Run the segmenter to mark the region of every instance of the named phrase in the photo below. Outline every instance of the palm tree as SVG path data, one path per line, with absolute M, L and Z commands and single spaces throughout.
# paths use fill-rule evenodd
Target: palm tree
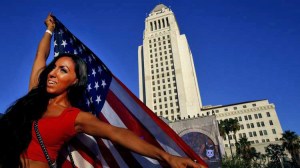
M 242 158 L 245 160 L 247 160 L 251 145 L 251 144 L 246 137 L 241 137 L 243 138 L 240 138 L 238 143 L 236 144 L 238 144 L 237 153 Z
M 269 167 L 280 168 L 282 167 L 282 162 L 281 164 L 280 158 L 282 158 L 286 155 L 284 153 L 284 149 L 281 145 L 275 144 L 269 144 L 266 149 L 266 154 L 270 157 L 271 161 L 269 164 Z
M 236 142 L 236 135 L 235 137 L 236 132 L 240 129 L 240 126 L 237 119 L 233 119 L 231 118 L 229 119 L 221 120 L 219 124 L 219 128 L 220 134 L 225 140 L 226 135 L 227 135 L 232 158 L 233 159 L 232 149 L 230 140 L 229 136 L 230 132 L 234 132 L 234 137 Z
M 282 144 L 283 148 L 287 150 L 291 155 L 293 163 L 297 164 L 300 168 L 300 158 L 299 154 L 300 144 L 300 140 L 298 136 L 295 132 L 288 130 L 283 133 L 282 132 L 282 136 L 281 140 L 284 142 Z
M 240 130 L 240 125 L 237 119 L 234 119 L 230 118 L 229 121 L 231 128 L 231 130 L 234 134 L 235 143 L 237 143 L 236 134 L 236 132 Z

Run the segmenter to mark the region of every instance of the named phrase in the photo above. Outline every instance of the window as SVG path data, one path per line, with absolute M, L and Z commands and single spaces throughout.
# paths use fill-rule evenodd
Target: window
M 254 114 L 255 119 L 258 119 L 258 115 L 256 114 Z
M 239 134 L 239 138 L 242 138 L 242 134 L 240 132 Z
M 256 137 L 257 136 L 256 131 L 253 131 L 253 136 Z
M 249 132 L 249 137 L 253 137 L 252 132 Z
M 265 142 L 265 139 L 262 139 L 262 142 Z
M 272 120 L 269 120 L 269 124 L 272 125 L 273 125 L 273 124 Z
M 266 139 L 266 142 L 270 142 L 270 140 L 268 139 Z
M 243 105 L 243 108 L 247 108 L 247 106 L 245 105 Z
M 246 133 L 243 133 L 243 137 L 246 137 Z
M 254 124 L 252 122 L 251 124 L 251 128 L 254 128 Z
M 242 121 L 242 117 L 240 115 L 239 117 L 239 121 Z
M 249 120 L 252 120 L 252 116 L 250 115 L 248 115 Z
M 257 127 L 260 127 L 261 126 L 259 121 L 258 123 L 257 121 Z
M 228 144 L 225 144 L 225 147 L 228 147 Z
M 270 118 L 270 113 L 269 112 L 266 113 L 268 118 L 269 116 Z
M 263 137 L 263 131 L 259 131 L 261 137 L 262 135 Z
M 224 111 L 228 111 L 227 107 L 226 109 L 225 107 Z
M 237 110 L 237 107 L 234 107 L 234 110 Z
M 276 138 L 275 137 L 275 141 L 278 141 L 280 139 Z
M 263 118 L 262 117 L 261 113 L 258 114 L 259 118 Z
M 240 127 L 242 129 L 244 129 L 244 125 L 241 124 Z
M 274 129 L 272 129 L 273 134 L 276 134 L 276 130 Z
M 248 120 L 248 117 L 246 116 L 243 117 L 245 118 L 243 119 Z
M 267 135 L 267 130 L 262 131 L 264 132 L 264 135 Z
M 257 140 L 255 140 L 255 143 L 259 143 L 259 141 Z
M 262 128 L 263 127 L 265 126 L 265 125 L 263 121 L 261 123 Z
M 252 104 L 253 107 L 256 107 L 256 104 Z
M 248 130 L 250 127 L 250 125 L 248 123 L 247 126 Z

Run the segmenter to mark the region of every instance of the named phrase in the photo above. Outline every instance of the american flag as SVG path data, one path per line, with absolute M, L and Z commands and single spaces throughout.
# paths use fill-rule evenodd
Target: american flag
M 205 166 L 206 165 L 192 149 L 187 145 L 183 141 L 171 128 L 160 119 L 145 105 L 119 80 L 111 72 L 95 54 L 77 38 L 56 18 L 56 27 L 54 33 L 54 54 L 56 56 L 62 53 L 70 53 L 80 56 L 86 62 L 88 69 L 88 83 L 84 99 L 83 110 L 91 112 L 104 122 L 120 127 L 126 128 L 132 131 L 141 138 L 163 150 L 174 155 L 188 157 Z M 71 142 L 71 152 L 77 167 L 91 168 L 106 167 L 118 168 L 135 167 L 135 168 L 142 167 L 165 167 L 165 164 L 153 159 L 145 157 L 128 150 L 123 147 L 108 140 L 90 136 L 85 134 L 78 134 Z M 70 167 L 71 165 L 69 156 L 64 156 L 63 167 Z

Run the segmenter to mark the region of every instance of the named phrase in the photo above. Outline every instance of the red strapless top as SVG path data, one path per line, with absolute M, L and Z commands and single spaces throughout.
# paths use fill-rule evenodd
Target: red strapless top
M 75 128 L 75 120 L 77 116 L 81 109 L 70 107 L 72 108 L 66 108 L 59 116 L 55 117 L 48 117 L 42 118 L 38 120 L 38 128 L 42 138 L 51 160 L 53 161 L 56 160 L 59 151 L 64 143 L 68 141 L 73 137 L 74 137 L 76 133 Z M 33 124 L 32 126 L 32 139 L 27 149 L 23 154 L 25 158 L 37 161 L 47 162 L 41 147 L 38 141 Z

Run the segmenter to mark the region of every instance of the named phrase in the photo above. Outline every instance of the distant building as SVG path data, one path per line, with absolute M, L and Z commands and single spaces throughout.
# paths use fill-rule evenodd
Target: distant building
M 268 102 L 268 100 L 259 100 L 255 101 L 251 101 L 238 103 L 234 104 L 214 106 L 203 106 L 201 112 L 201 116 L 208 116 L 215 115 L 218 121 L 227 119 L 232 118 L 238 120 L 241 127 L 240 130 L 236 134 L 237 141 L 242 137 L 247 137 L 249 142 L 251 142 L 251 146 L 255 147 L 258 152 L 265 153 L 264 147 L 271 143 L 275 143 L 280 144 L 280 140 L 282 132 L 283 132 L 277 114 L 275 110 L 275 105 Z M 225 151 L 230 155 L 229 143 L 228 138 L 224 138 L 224 143 Z M 229 137 L 232 146 L 234 147 L 235 141 L 232 132 Z
M 279 139 L 281 138 L 282 129 L 275 110 L 275 105 L 270 103 L 266 100 L 250 101 L 227 105 L 211 106 L 202 106 L 192 55 L 185 35 L 180 33 L 174 14 L 171 9 L 162 4 L 158 4 L 150 13 L 145 20 L 145 28 L 143 36 L 143 45 L 138 47 L 139 85 L 139 94 L 140 98 L 155 114 L 168 120 L 172 128 L 181 136 L 180 130 L 189 130 L 192 126 L 199 127 L 198 132 L 210 137 L 209 133 L 204 131 L 201 132 L 202 126 L 200 122 L 214 122 L 210 118 L 214 115 L 218 121 L 231 118 L 237 118 L 241 126 L 241 130 L 236 133 L 237 138 L 246 137 L 259 152 L 265 153 L 264 147 L 271 143 L 280 143 Z M 229 148 L 229 143 L 227 138 L 225 138 L 224 145 L 226 153 L 230 155 Z M 232 139 L 231 144 L 234 148 L 235 143 L 232 133 L 229 138 Z M 221 141 L 216 144 L 223 145 Z M 196 133 L 195 136 L 201 135 Z M 179 130 L 177 126 L 181 126 Z M 207 120 L 202 118 L 207 117 Z
M 185 117 L 196 115 L 200 112 L 200 107 L 202 106 L 192 55 L 185 35 L 180 33 L 174 14 L 171 9 L 162 4 L 158 4 L 149 14 L 145 21 L 145 27 L 143 39 L 143 45 L 138 47 L 139 82 L 139 94 L 140 98 L 149 108 L 159 116 L 162 116 L 172 121 Z

